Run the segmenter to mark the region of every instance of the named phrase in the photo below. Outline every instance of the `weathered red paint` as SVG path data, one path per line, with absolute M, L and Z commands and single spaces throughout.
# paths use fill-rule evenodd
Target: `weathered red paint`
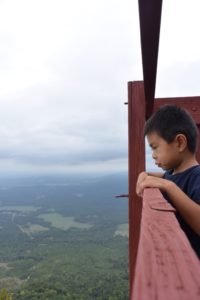
M 129 254 L 130 288 L 131 290 L 134 274 L 134 268 L 136 259 L 137 251 L 137 247 L 139 239 L 140 223 L 142 204 L 141 200 L 136 194 L 135 189 L 137 178 L 139 173 L 145 169 L 145 148 L 143 134 L 143 128 L 145 120 L 145 106 L 144 87 L 143 82 L 137 81 L 139 82 L 128 82 L 128 107 L 129 141 Z
M 163 300 L 196 300 L 200 299 L 200 262 L 195 253 L 192 249 L 174 214 L 174 208 L 169 205 L 163 197 L 159 190 L 150 188 L 152 189 L 145 189 L 143 199 L 143 204 L 139 244 L 136 264 L 135 269 L 134 283 L 132 291 L 131 300 L 156 300 L 154 299 Z

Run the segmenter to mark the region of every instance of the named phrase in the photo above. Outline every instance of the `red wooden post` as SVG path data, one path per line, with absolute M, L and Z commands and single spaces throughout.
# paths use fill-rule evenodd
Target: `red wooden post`
M 148 189 L 144 190 L 142 215 L 141 222 L 140 239 L 138 247 L 138 252 L 134 280 L 131 297 L 131 300 L 170 300 L 196 300 L 200 299 L 200 261 L 191 247 L 174 214 L 175 209 L 165 200 L 158 189 Z
M 130 291 L 132 286 L 134 275 L 134 271 L 137 252 L 137 248 L 139 240 L 140 226 L 141 215 L 142 205 L 142 200 L 137 196 L 135 191 L 137 178 L 139 173 L 145 169 L 145 145 L 143 135 L 143 130 L 145 119 L 145 107 L 144 86 L 143 82 L 139 81 L 135 82 L 128 82 L 128 116 L 129 138 L 129 257 L 130 287 Z

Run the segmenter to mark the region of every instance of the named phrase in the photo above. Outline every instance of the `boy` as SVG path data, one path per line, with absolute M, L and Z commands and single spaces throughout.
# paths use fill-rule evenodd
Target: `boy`
M 146 122 L 144 133 L 152 150 L 152 156 L 157 166 L 165 170 L 165 173 L 151 173 L 143 172 L 139 175 L 136 188 L 136 191 L 139 196 L 142 196 L 144 188 L 153 187 L 159 188 L 165 197 L 176 209 L 176 215 L 181 227 L 184 231 L 197 255 L 200 259 L 200 166 L 197 161 L 195 155 L 197 144 L 198 132 L 195 124 L 188 112 L 181 108 L 174 105 L 164 105 Z

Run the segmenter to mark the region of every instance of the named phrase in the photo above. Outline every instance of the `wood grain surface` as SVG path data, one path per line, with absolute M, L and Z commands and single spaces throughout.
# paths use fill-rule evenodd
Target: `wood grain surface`
M 130 300 L 196 300 L 200 299 L 200 261 L 191 247 L 187 238 L 179 225 L 174 213 L 174 209 L 163 197 L 158 189 L 150 188 L 144 190 L 143 200 L 143 204 L 139 243 L 138 248 L 133 286 Z

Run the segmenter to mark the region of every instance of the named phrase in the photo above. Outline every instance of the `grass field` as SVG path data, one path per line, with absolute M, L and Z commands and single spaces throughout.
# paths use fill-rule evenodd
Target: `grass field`
M 60 214 L 56 213 L 49 213 L 47 214 L 42 214 L 37 217 L 40 218 L 47 222 L 51 223 L 51 226 L 58 228 L 58 229 L 67 230 L 71 228 L 84 229 L 88 229 L 94 226 L 88 223 L 82 223 L 74 221 L 74 217 L 65 217 Z
M 30 237 L 33 237 L 31 236 L 37 233 L 49 230 L 49 228 L 42 226 L 38 224 L 34 224 L 28 223 L 26 225 L 22 226 L 23 225 L 18 225 L 18 226 L 22 232 L 26 234 Z
M 40 208 L 38 207 L 30 206 L 24 205 L 26 206 L 22 206 L 18 205 L 20 206 L 0 206 L 0 211 L 19 212 L 27 213 L 30 212 L 35 212 Z
M 118 226 L 116 232 L 115 230 L 115 235 L 120 235 L 126 237 L 128 237 L 128 225 L 126 222 L 125 224 L 121 224 Z

